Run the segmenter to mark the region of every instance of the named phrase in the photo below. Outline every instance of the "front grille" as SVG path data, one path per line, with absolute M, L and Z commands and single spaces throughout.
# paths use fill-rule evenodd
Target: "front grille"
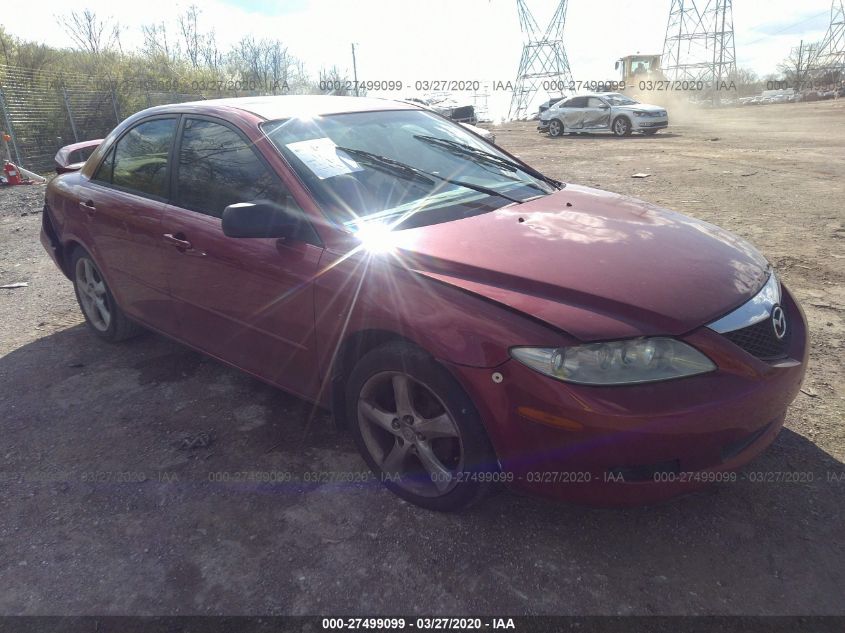
M 791 332 L 791 328 L 788 322 L 785 336 L 779 341 L 775 335 L 771 319 L 767 318 L 759 322 L 747 327 L 732 331 L 723 333 L 726 338 L 750 354 L 762 360 L 775 360 L 786 357 Z

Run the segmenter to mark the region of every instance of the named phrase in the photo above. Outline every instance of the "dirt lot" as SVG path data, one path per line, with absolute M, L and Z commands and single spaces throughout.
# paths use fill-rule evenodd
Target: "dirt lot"
M 740 483 L 724 485 L 656 507 L 625 510 L 600 510 L 546 503 L 504 492 L 460 515 L 433 514 L 408 505 L 376 486 L 295 482 L 280 484 L 230 480 L 242 471 L 310 473 L 365 470 L 348 436 L 335 431 L 327 414 L 151 333 L 117 347 L 101 343 L 83 328 L 70 285 L 53 266 L 37 241 L 43 187 L 0 190 L 0 285 L 26 280 L 29 286 L 0 293 L 0 614 L 308 614 L 312 613 L 707 614 L 845 614 L 845 467 L 845 185 L 845 101 L 702 111 L 675 118 L 670 131 L 651 138 L 539 137 L 530 123 L 497 127 L 498 142 L 555 177 L 643 198 L 719 224 L 753 241 L 774 263 L 803 304 L 811 325 L 811 363 L 806 383 L 773 447 L 747 470 L 813 474 L 812 483 Z M 228 482 L 212 481 L 217 473 L 230 473 Z M 184 439 L 200 440 L 192 449 L 181 445 Z

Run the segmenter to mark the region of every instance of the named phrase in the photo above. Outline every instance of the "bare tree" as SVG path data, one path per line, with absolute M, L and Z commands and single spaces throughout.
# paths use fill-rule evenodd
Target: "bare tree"
M 218 72 L 223 64 L 224 56 L 220 51 L 217 44 L 215 31 L 211 30 L 203 36 L 200 51 L 202 64 L 213 71 Z
M 201 58 L 202 40 L 204 39 L 200 34 L 198 28 L 198 22 L 199 10 L 197 6 L 192 4 L 185 12 L 179 15 L 177 19 L 184 48 L 188 61 L 193 68 L 198 68 L 200 64 Z
M 348 76 L 340 71 L 335 65 L 328 69 L 321 69 L 319 75 L 319 82 L 318 87 L 320 92 L 325 92 L 335 95 L 348 95 L 351 91 L 346 87 L 350 83 Z
M 729 77 L 729 81 L 736 85 L 737 95 L 747 95 L 754 94 L 758 91 L 760 82 L 758 75 L 752 69 L 738 67 Z
M 57 16 L 57 20 L 59 24 L 71 38 L 79 49 L 97 56 L 115 49 L 120 49 L 120 27 L 118 22 L 108 18 L 101 20 L 91 9 L 86 9 L 80 12 L 74 11 L 68 14 Z
M 790 54 L 776 67 L 782 76 L 784 82 L 797 90 L 801 90 L 808 78 L 810 70 L 810 62 L 815 50 L 815 45 L 804 44 L 803 40 L 799 46 L 791 49 Z
M 241 81 L 256 84 L 260 90 L 278 92 L 286 90 L 292 72 L 296 66 L 296 61 L 288 52 L 279 40 L 257 40 L 250 35 L 241 39 L 229 54 L 228 58 L 231 70 L 238 75 Z
M 142 49 L 146 56 L 152 58 L 166 59 L 169 63 L 175 63 L 179 61 L 181 54 L 178 42 L 173 42 L 168 36 L 167 28 L 164 22 L 142 25 L 142 30 L 144 38 L 144 43 Z

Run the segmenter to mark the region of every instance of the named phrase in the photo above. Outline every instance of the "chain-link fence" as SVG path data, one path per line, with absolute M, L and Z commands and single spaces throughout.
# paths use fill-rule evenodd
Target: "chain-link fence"
M 11 136 L 9 150 L 13 162 L 34 172 L 45 173 L 54 168 L 53 158 L 60 147 L 79 141 L 102 138 L 122 120 L 135 112 L 155 105 L 229 96 L 244 96 L 259 93 L 253 92 L 220 91 L 212 94 L 142 90 L 143 84 L 126 78 L 108 78 L 38 71 L 0 64 L 0 128 Z

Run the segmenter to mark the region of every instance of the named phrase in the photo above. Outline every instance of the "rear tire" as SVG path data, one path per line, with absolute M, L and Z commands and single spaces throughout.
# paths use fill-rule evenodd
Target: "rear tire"
M 551 119 L 549 123 L 549 135 L 556 138 L 562 136 L 564 133 L 564 125 L 560 120 L 556 119 Z
M 347 380 L 345 404 L 350 427 L 358 449 L 372 471 L 389 490 L 409 502 L 429 510 L 452 511 L 463 509 L 481 498 L 490 490 L 498 468 L 496 458 L 479 415 L 469 397 L 448 371 L 426 352 L 403 342 L 393 342 L 373 350 L 360 359 Z
M 83 248 L 77 248 L 72 252 L 70 271 L 72 275 L 76 297 L 88 327 L 99 337 L 110 342 L 118 342 L 137 335 L 143 330 L 140 326 L 127 318 L 117 304 L 99 269 L 89 254 Z

